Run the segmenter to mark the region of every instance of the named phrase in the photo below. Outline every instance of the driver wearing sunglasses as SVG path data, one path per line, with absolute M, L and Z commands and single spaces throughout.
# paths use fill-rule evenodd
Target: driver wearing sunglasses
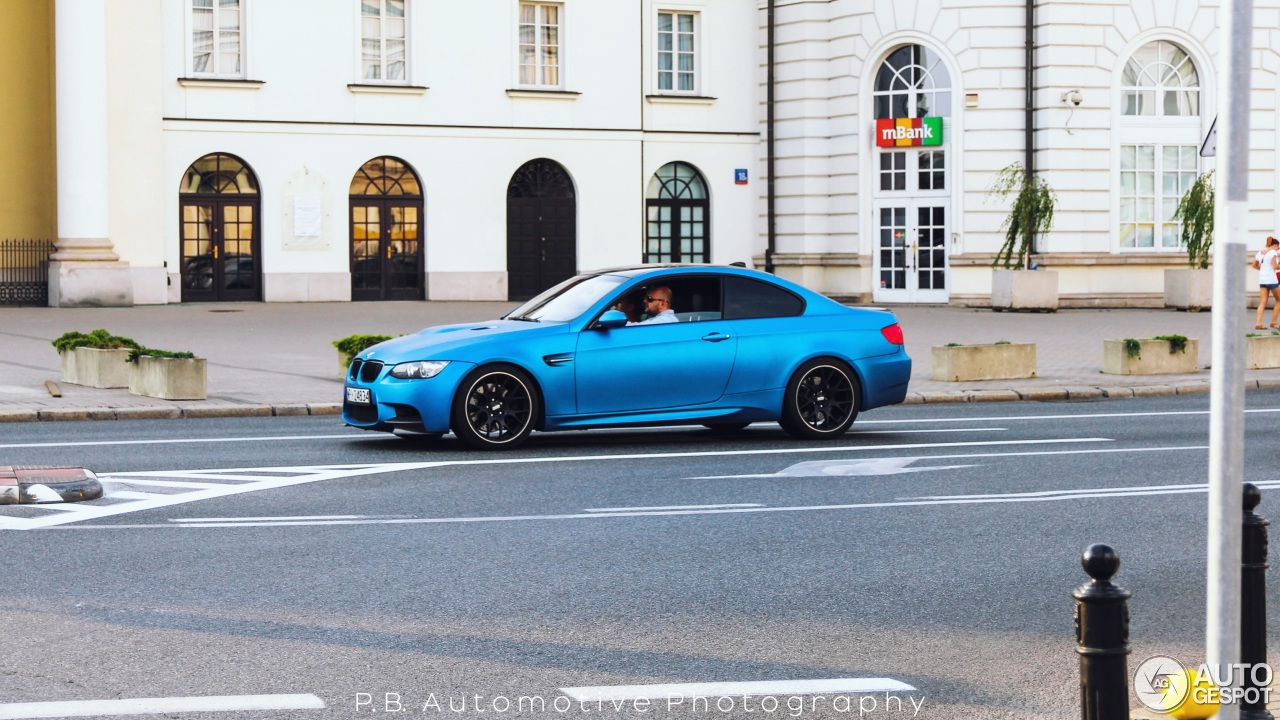
M 671 307 L 672 291 L 664 285 L 650 289 L 644 298 L 644 312 L 649 316 L 646 320 L 639 322 L 628 322 L 627 325 L 655 324 L 674 323 L 679 321 Z

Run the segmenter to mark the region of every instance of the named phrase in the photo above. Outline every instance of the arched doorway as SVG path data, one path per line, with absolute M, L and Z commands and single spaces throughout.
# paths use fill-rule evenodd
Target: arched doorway
M 425 298 L 424 266 L 421 242 L 421 228 L 423 213 L 423 197 L 418 177 L 405 162 L 393 157 L 384 156 L 367 161 L 353 177 L 349 191 L 352 300 L 421 300 Z
M 876 302 L 946 303 L 949 296 L 949 262 L 947 246 L 951 224 L 951 169 L 954 159 L 948 151 L 953 98 L 948 70 L 937 53 L 922 45 L 906 45 L 893 49 L 878 68 L 873 89 L 875 148 L 871 186 L 874 203 L 873 223 L 875 279 L 873 297 Z
M 507 256 L 508 290 L 510 300 L 525 300 L 576 274 L 576 195 L 569 175 L 560 163 L 540 157 L 518 168 L 510 181 L 507 194 Z
M 247 301 L 261 300 L 260 226 L 260 196 L 256 176 L 245 162 L 231 154 L 215 153 L 200 158 L 187 169 L 180 188 L 181 301 Z
M 648 263 L 710 263 L 709 200 L 705 181 L 696 169 L 684 162 L 672 162 L 661 167 L 649 182 L 646 193 L 646 210 L 647 216 L 646 241 L 643 262 Z

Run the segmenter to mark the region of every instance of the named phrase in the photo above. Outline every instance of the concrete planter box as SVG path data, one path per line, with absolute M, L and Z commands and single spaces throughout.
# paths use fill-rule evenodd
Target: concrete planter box
M 1199 311 L 1203 309 L 1210 309 L 1212 305 L 1213 273 L 1212 269 L 1191 269 L 1165 269 L 1164 274 L 1164 306 L 1187 311 Z
M 61 361 L 61 380 L 66 383 L 96 388 L 124 388 L 129 386 L 129 365 L 127 359 L 131 350 L 125 349 L 106 350 L 83 347 L 78 347 L 69 352 L 60 353 Z
M 1260 335 L 1247 338 L 1246 367 L 1251 369 L 1280 368 L 1280 335 Z
M 1058 305 L 1058 275 L 1057 271 L 1033 270 L 1007 270 L 997 269 L 993 271 L 991 301 L 993 310 L 1000 311 L 1056 312 Z
M 203 358 L 180 359 L 174 358 L 158 358 L 144 355 L 139 357 L 137 362 L 131 365 L 128 387 L 130 393 L 169 400 L 202 400 L 207 398 L 207 360 Z
M 1030 378 L 1036 376 L 1036 345 L 1029 343 L 1005 343 L 1001 344 L 982 344 L 932 347 L 932 379 L 936 381 L 954 382 L 980 380 Z
M 1198 372 L 1198 342 L 1192 338 L 1187 340 L 1185 351 L 1177 353 L 1170 353 L 1171 343 L 1165 340 L 1141 339 L 1138 357 L 1129 357 L 1126 352 L 1124 340 L 1104 340 L 1103 373 L 1124 375 L 1171 374 L 1190 374 Z

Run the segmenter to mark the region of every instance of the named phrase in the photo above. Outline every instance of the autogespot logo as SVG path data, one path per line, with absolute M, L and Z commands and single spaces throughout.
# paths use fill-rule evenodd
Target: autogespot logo
M 1133 677 L 1133 686 L 1136 697 L 1147 708 L 1159 712 L 1168 713 L 1182 706 L 1189 696 L 1189 683 L 1182 681 L 1186 676 L 1186 669 L 1178 660 L 1165 656 L 1152 656 L 1139 665 Z

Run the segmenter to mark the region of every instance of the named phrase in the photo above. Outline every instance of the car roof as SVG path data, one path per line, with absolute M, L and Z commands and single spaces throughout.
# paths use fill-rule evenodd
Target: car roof
M 584 273 L 588 275 L 617 275 L 632 278 L 653 272 L 677 269 L 698 272 L 743 272 L 743 274 L 762 274 L 757 271 L 751 270 L 743 266 L 693 263 L 672 263 L 668 264 L 655 264 L 623 266 L 602 269 Z

